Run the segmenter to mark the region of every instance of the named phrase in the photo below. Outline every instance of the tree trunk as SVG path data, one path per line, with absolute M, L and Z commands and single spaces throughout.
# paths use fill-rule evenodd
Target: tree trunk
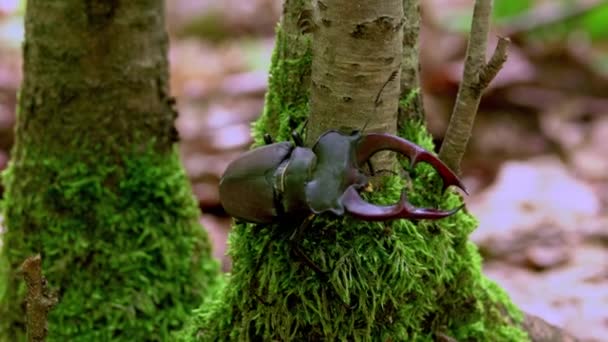
M 70 0 L 57 1 L 29 0 L 25 19 L 24 78 L 20 93 L 15 145 L 9 169 L 5 174 L 4 222 L 7 227 L 0 262 L 0 340 L 19 341 L 23 339 L 24 314 L 22 307 L 26 286 L 15 277 L 18 267 L 28 255 L 42 254 L 44 274 L 59 296 L 59 303 L 49 314 L 49 339 L 57 341 L 119 341 L 168 340 L 171 331 L 180 328 L 190 308 L 200 302 L 214 283 L 218 273 L 217 263 L 211 260 L 208 240 L 198 221 L 199 212 L 175 148 L 176 138 L 174 100 L 169 96 L 166 52 L 168 39 L 164 30 L 164 1 Z
M 398 102 L 403 33 L 403 11 L 402 0 L 369 1 L 359 2 L 355 5 L 349 0 L 314 1 L 313 17 L 316 23 L 313 38 L 312 81 L 310 120 L 307 139 L 310 145 L 325 131 L 343 127 L 350 130 L 361 129 L 366 125 L 366 130 L 395 133 Z
M 523 341 L 529 337 L 520 327 L 524 316 L 511 302 L 505 292 L 482 275 L 480 254 L 467 237 L 476 227 L 476 220 L 464 211 L 440 221 L 420 221 L 398 220 L 372 223 L 327 215 L 318 217 L 301 242 L 303 253 L 327 274 L 321 275 L 314 271 L 301 256 L 297 256 L 287 239 L 300 222 L 267 225 L 237 224 L 231 234 L 229 252 L 233 258 L 233 272 L 224 290 L 199 310 L 181 339 L 187 341 L 250 340 L 277 341 L 428 341 L 436 340 L 483 341 Z M 407 113 L 421 107 L 416 76 L 400 78 L 399 70 L 418 70 L 410 64 L 400 65 L 403 60 L 417 54 L 417 39 L 412 39 L 411 32 L 417 25 L 410 11 L 401 19 L 402 7 L 417 11 L 416 2 L 379 0 L 360 2 L 337 0 L 313 0 L 312 13 L 293 13 L 301 8 L 287 6 L 282 25 L 286 24 L 286 16 L 313 17 L 312 66 L 307 56 L 285 62 L 274 58 L 268 98 L 290 101 L 281 95 L 303 87 L 298 80 L 280 75 L 276 65 L 293 66 L 302 71 L 307 64 L 312 69 L 311 108 L 307 141 L 309 145 L 322 131 L 344 127 L 355 130 L 367 123 L 375 130 L 396 133 L 398 104 L 405 114 L 400 117 L 399 134 L 429 150 L 433 150 L 432 139 L 421 120 L 423 112 Z M 412 181 L 408 193 L 409 200 L 417 206 L 453 208 L 463 204 L 460 196 L 452 192 L 441 194 L 440 180 L 429 166 L 421 165 L 410 174 Z M 384 177 L 368 199 L 375 203 L 397 203 L 405 182 L 397 176 Z M 279 121 L 293 124 L 292 117 L 306 116 L 306 106 L 299 106 L 296 114 L 293 110 L 279 113 Z M 285 40 L 278 39 L 276 50 L 299 49 L 299 45 L 285 46 Z M 264 116 L 255 128 L 263 132 Z M 276 79 L 289 80 L 277 88 Z M 404 40 L 400 29 L 410 32 Z M 294 108 L 286 101 L 281 108 Z
M 396 133 L 400 83 L 401 63 L 403 47 L 403 26 L 404 22 L 402 0 L 386 0 L 358 2 L 355 7 L 350 0 L 314 1 L 313 12 L 314 23 L 311 96 L 310 101 L 311 105 L 307 139 L 308 145 L 312 145 L 321 134 L 330 129 L 340 129 L 348 131 L 366 129 L 364 131 Z M 393 159 L 385 152 L 373 159 L 375 169 L 392 169 Z

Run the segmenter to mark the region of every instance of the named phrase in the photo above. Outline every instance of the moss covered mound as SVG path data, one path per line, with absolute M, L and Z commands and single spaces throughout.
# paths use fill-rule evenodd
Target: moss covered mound
M 418 221 L 400 220 L 372 223 L 328 216 L 320 217 L 307 232 L 302 244 L 304 251 L 320 268 L 331 271 L 325 279 L 295 257 L 287 240 L 294 226 L 236 224 L 231 234 L 229 252 L 234 261 L 232 273 L 224 290 L 194 313 L 196 317 L 180 337 L 184 341 L 253 341 L 257 340 L 364 341 L 433 341 L 440 333 L 461 340 L 490 341 L 522 341 L 528 338 L 518 325 L 522 317 L 503 291 L 483 276 L 480 269 L 481 260 L 476 248 L 467 238 L 476 226 L 475 218 L 462 211 L 451 217 L 437 221 Z M 440 195 L 440 181 L 434 170 L 426 165 L 420 165 L 410 172 L 412 180 L 408 194 L 411 202 L 419 206 L 433 206 L 439 203 L 441 208 L 452 208 L 461 205 L 461 197 L 451 191 Z M 368 197 L 375 203 L 393 203 L 397 201 L 404 183 L 399 177 L 391 176 L 384 180 L 383 185 Z M 428 149 L 432 149 L 432 141 L 422 124 L 407 126 L 402 135 Z
M 49 341 L 167 341 L 172 331 L 181 328 L 193 307 L 198 305 L 216 281 L 218 266 L 211 258 L 207 236 L 198 223 L 199 212 L 186 177 L 181 167 L 176 151 L 160 152 L 150 148 L 116 157 L 84 147 L 78 155 L 49 154 L 42 146 L 29 146 L 27 158 L 17 158 L 3 175 L 6 189 L 3 205 L 5 225 L 8 229 L 3 238 L 4 242 L 0 260 L 0 341 L 24 341 L 24 316 L 22 302 L 26 286 L 16 272 L 17 268 L 26 257 L 38 253 L 42 254 L 44 272 L 51 286 L 58 292 L 60 301 L 49 314 Z

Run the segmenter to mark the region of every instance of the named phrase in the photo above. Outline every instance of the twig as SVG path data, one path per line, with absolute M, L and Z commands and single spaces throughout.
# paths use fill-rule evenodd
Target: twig
M 29 342 L 41 342 L 45 341 L 47 335 L 48 327 L 47 317 L 50 310 L 57 302 L 57 298 L 49 292 L 46 278 L 42 275 L 41 262 L 41 258 L 39 254 L 38 255 L 29 257 L 23 262 L 20 268 L 27 285 L 26 306 L 27 332 Z
M 480 72 L 478 85 L 481 90 L 485 89 L 494 78 L 500 70 L 507 59 L 507 49 L 510 43 L 510 39 L 506 37 L 499 37 L 497 45 L 491 58 L 488 63 L 484 66 Z
M 489 62 L 487 64 L 485 55 L 492 5 L 492 0 L 476 0 L 474 10 L 470 37 L 467 49 L 462 81 L 459 88 L 457 98 L 443 144 L 440 150 L 439 156 L 455 173 L 460 173 L 460 163 L 468 142 L 483 91 L 502 67 L 507 58 L 507 48 L 510 40 L 501 37 Z

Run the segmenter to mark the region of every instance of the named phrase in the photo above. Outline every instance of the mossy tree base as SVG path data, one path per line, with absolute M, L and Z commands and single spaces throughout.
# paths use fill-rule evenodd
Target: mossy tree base
M 4 245 L 0 261 L 0 285 L 0 341 L 19 341 L 24 339 L 24 313 L 21 307 L 25 292 L 25 284 L 16 273 L 19 265 L 25 258 L 38 252 L 43 255 L 44 269 L 51 287 L 59 293 L 60 301 L 49 314 L 49 341 L 120 341 L 167 340 L 170 332 L 180 327 L 191 309 L 206 295 L 217 273 L 217 264 L 209 260 L 210 250 L 205 233 L 198 223 L 198 210 L 175 150 L 162 153 L 149 149 L 123 156 L 119 163 L 100 157 L 96 164 L 81 162 L 79 156 L 46 157 L 43 151 L 32 148 L 28 151 L 34 157 L 28 162 L 13 163 L 3 177 L 9 186 L 4 199 L 5 224 L 10 228 L 3 237 Z M 37 177 L 19 177 L 33 174 Z
M 237 223 L 230 237 L 230 254 L 234 259 L 233 271 L 226 286 L 216 299 L 207 303 L 196 313 L 197 317 L 182 338 L 186 340 L 213 341 L 297 340 L 358 341 L 431 341 L 439 335 L 446 335 L 461 340 L 496 341 L 523 341 L 528 337 L 518 326 L 523 317 L 511 303 L 503 291 L 483 276 L 480 269 L 481 260 L 476 247 L 466 239 L 476 225 L 475 219 L 463 211 L 451 217 L 438 221 L 418 221 L 398 220 L 390 222 L 368 223 L 346 218 L 321 217 L 308 231 L 302 245 L 306 254 L 322 269 L 331 270 L 325 280 L 295 256 L 287 240 L 294 226 L 288 225 L 259 226 Z M 461 198 L 452 192 L 441 196 L 438 177 L 430 167 L 422 165 L 416 168 L 409 198 L 416 205 L 431 206 L 439 202 L 444 209 L 460 205 Z M 397 177 L 387 177 L 384 181 L 385 186 L 368 196 L 376 203 L 397 202 L 404 183 Z M 406 137 L 430 149 L 432 143 L 423 126 L 415 125 L 408 128 L 413 134 Z

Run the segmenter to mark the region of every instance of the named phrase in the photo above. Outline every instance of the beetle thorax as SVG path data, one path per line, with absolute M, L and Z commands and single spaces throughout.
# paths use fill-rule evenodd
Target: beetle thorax
M 275 203 L 279 204 L 279 208 L 285 213 L 309 212 L 310 210 L 307 205 L 305 187 L 310 180 L 317 161 L 315 154 L 309 149 L 301 147 L 295 147 L 292 151 L 290 157 L 280 164 L 275 173 L 274 187 L 276 199 Z

